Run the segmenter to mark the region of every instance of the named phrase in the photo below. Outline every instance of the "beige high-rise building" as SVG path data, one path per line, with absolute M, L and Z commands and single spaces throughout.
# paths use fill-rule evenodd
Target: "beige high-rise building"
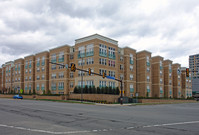
M 2 91 L 2 68 L 0 68 L 0 94 Z
M 164 60 L 163 63 L 164 77 L 164 94 L 166 98 L 173 98 L 173 84 L 172 69 L 172 61 L 170 60 Z
M 163 57 L 159 56 L 154 56 L 156 57 L 152 57 L 152 97 L 164 97 L 164 81 L 163 66 Z
M 182 96 L 185 98 L 192 97 L 192 84 L 191 73 L 189 73 L 189 77 L 186 76 L 186 67 L 182 67 L 181 70 L 182 74 L 181 72 L 181 80 L 182 84 L 181 82 L 182 90 Z
M 124 76 L 124 88 L 123 88 L 125 91 L 125 96 L 130 97 L 135 97 L 136 91 L 136 50 L 133 49 L 128 47 L 124 47 L 126 48 L 121 48 L 122 51 L 123 49 L 123 54 L 122 52 L 118 53 L 120 54 L 117 61 L 119 62 L 121 61 L 121 62 L 119 66 L 121 68 L 117 69 L 119 70 L 118 78 L 121 78 L 121 76 Z M 121 70 L 121 69 L 124 65 L 124 70 Z M 124 58 L 124 60 L 120 60 Z
M 35 85 L 36 93 L 39 94 L 47 94 L 49 89 L 49 52 L 47 51 L 43 51 L 45 52 L 42 52 L 35 54 Z
M 151 71 L 151 52 L 146 51 L 142 51 L 137 53 L 137 68 L 136 66 L 137 72 L 137 91 L 139 96 L 142 97 L 152 97 L 152 92 L 151 87 L 152 89 Z
M 52 94 L 68 94 L 69 92 L 69 70 L 66 70 L 64 66 L 61 65 L 69 64 L 69 56 L 70 46 L 66 45 L 64 45 L 50 50 L 49 57 L 49 59 L 51 62 L 61 64 L 59 65 L 58 65 L 50 63 L 49 66 L 49 89 Z
M 8 61 L 10 62 L 6 62 L 5 65 L 6 70 L 5 77 L 5 86 L 7 93 L 11 92 L 13 89 L 13 84 L 12 80 L 13 78 L 13 74 L 12 76 L 14 63 L 13 61 Z
M 24 93 L 33 93 L 33 92 L 35 89 L 35 56 L 33 55 L 29 55 L 31 56 L 26 56 L 24 59 Z
M 13 85 L 15 92 L 16 92 L 18 93 L 20 89 L 24 90 L 24 59 L 21 58 L 14 61 L 14 68 L 13 75 L 14 73 L 13 81 L 14 81 Z
M 177 63 L 172 65 L 173 80 L 173 97 L 176 98 L 181 98 L 182 97 L 181 84 L 181 65 Z

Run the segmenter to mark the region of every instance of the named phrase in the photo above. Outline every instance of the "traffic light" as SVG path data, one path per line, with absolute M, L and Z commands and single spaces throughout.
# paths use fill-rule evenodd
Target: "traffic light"
M 103 76 L 101 77 L 105 78 L 106 77 L 105 72 L 103 72 Z
M 91 75 L 91 69 L 89 68 L 88 70 L 88 74 Z
M 71 71 L 75 72 L 76 71 L 76 67 L 74 63 L 72 63 L 71 66 Z
M 186 68 L 186 77 L 189 77 L 189 68 Z

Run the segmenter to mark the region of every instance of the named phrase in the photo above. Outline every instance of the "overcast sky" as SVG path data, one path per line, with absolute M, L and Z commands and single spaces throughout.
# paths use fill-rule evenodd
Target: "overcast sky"
M 119 47 L 123 47 L 127 46 L 136 49 L 137 51 L 146 50 L 152 52 L 152 56 L 159 55 L 171 60 L 175 63 L 179 63 L 183 66 L 188 67 L 188 56 L 194 54 L 199 54 L 199 0 L 0 0 L 0 65 L 8 61 L 14 60 L 28 55 L 47 50 L 54 47 L 66 44 L 70 45 L 74 45 L 76 39 L 97 33 L 119 41 Z

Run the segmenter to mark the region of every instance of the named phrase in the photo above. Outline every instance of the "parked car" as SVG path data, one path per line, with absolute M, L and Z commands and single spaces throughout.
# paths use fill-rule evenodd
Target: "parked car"
M 19 95 L 15 95 L 14 94 L 13 99 L 23 99 L 23 96 Z

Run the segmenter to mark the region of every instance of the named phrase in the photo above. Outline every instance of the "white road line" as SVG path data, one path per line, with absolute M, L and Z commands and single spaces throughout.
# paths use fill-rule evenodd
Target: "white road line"
M 45 133 L 52 134 L 58 134 L 56 135 L 63 134 L 69 134 L 84 133 L 88 133 L 93 131 L 83 130 L 85 131 L 75 131 L 61 132 L 56 132 L 44 130 L 35 129 L 20 127 L 12 126 L 1 124 L 0 123 L 0 127 L 13 128 L 23 130 L 35 132 Z M 96 130 L 95 132 L 99 131 L 100 130 Z
M 157 127 L 166 126 L 177 125 L 181 125 L 190 124 L 199 123 L 199 121 L 188 121 L 190 122 L 185 122 L 171 123 L 162 124 L 150 125 L 142 126 L 138 127 L 140 126 L 136 127 L 127 127 L 122 129 L 124 129 L 131 130 L 129 129 L 140 128 L 146 128 Z

